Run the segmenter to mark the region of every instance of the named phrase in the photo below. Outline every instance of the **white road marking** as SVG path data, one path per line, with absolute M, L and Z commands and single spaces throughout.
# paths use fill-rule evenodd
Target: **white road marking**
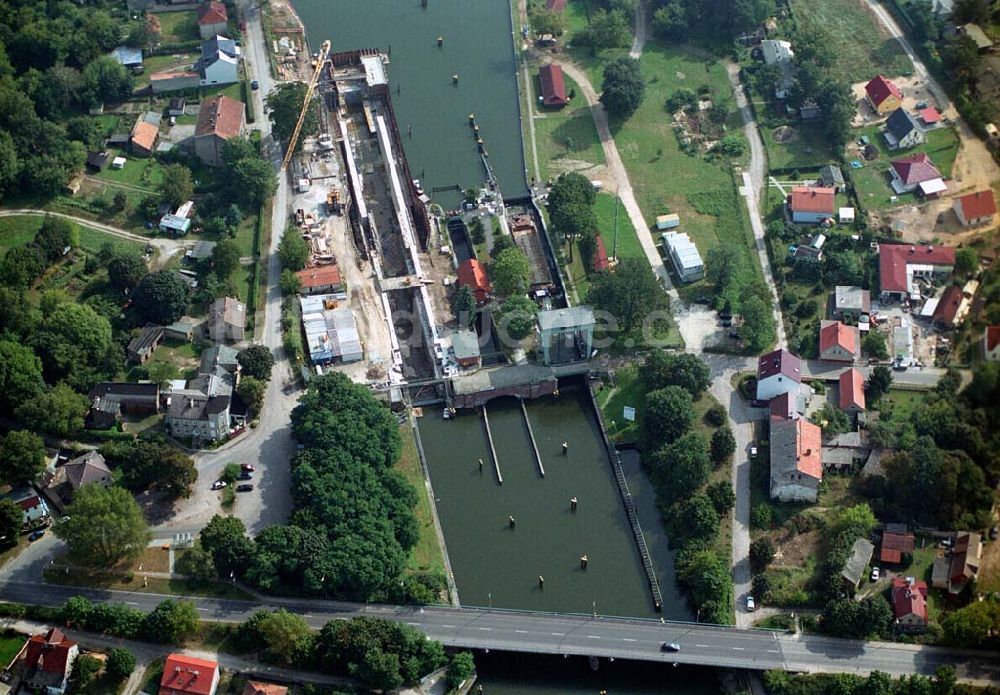
M 741 651 L 745 650 L 745 648 L 739 647 L 732 647 L 733 650 Z
M 407 622 L 406 624 L 410 625 L 411 626 L 419 626 L 420 624 L 421 623 L 413 622 Z
M 780 650 L 765 650 L 766 652 L 771 653 L 779 653 Z
M 702 648 L 707 648 L 710 646 L 708 645 L 700 644 L 696 644 L 695 647 Z
M 592 635 L 587 635 L 588 638 L 593 639 L 601 639 L 601 637 L 600 636 Z
M 629 642 L 634 642 L 638 641 L 636 639 L 628 638 L 622 638 L 622 641 Z
M 518 634 L 528 634 L 528 632 L 524 630 L 516 630 L 514 631 Z
M 455 626 L 453 625 L 446 624 L 442 624 L 442 627 L 445 628 L 455 628 Z
M 478 627 L 477 630 L 484 631 L 491 631 L 492 628 L 486 627 Z
M 554 636 L 564 636 L 564 633 L 552 632 L 551 635 Z
M 138 602 L 128 601 L 124 602 L 128 605 L 139 605 Z

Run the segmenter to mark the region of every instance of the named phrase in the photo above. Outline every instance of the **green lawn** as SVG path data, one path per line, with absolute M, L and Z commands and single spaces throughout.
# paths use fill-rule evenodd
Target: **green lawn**
M 417 495 L 417 505 L 414 511 L 420 530 L 419 538 L 408 559 L 407 569 L 411 572 L 444 572 L 443 556 L 434 525 L 430 501 L 417 449 L 413 431 L 409 424 L 403 424 L 399 429 L 403 446 L 402 453 L 394 468 L 405 477 L 414 488 Z
M 151 193 L 155 193 L 157 185 L 161 183 L 163 178 L 162 165 L 153 158 L 143 158 L 133 157 L 130 152 L 116 149 L 111 149 L 111 157 L 124 156 L 127 160 L 122 169 L 115 169 L 110 166 L 103 171 L 95 175 L 97 179 L 110 182 L 127 184 L 133 186 L 137 186 L 147 190 Z
M 150 84 L 150 76 L 155 73 L 181 68 L 188 68 L 197 60 L 198 55 L 194 53 L 168 53 L 159 55 L 155 55 L 144 58 L 142 75 L 136 77 L 135 90 L 142 90 Z M 192 12 L 158 14 L 162 21 L 168 17 L 182 17 L 187 15 L 194 16 Z M 197 38 L 197 26 L 195 22 L 195 38 Z
M 25 636 L 12 630 L 4 630 L 0 637 L 0 668 L 5 668 L 19 652 L 26 642 Z
M 629 367 L 615 371 L 616 383 L 614 387 L 606 386 L 595 395 L 610 436 L 615 442 L 629 442 L 637 440 L 637 426 L 635 422 L 629 422 L 624 419 L 623 408 L 627 406 L 640 409 L 643 393 L 642 385 L 636 367 Z
M 882 73 L 890 77 L 911 74 L 913 69 L 911 63 L 896 41 L 886 34 L 861 0 L 826 0 L 820 4 L 803 0 L 790 0 L 789 4 L 798 27 L 819 29 L 825 32 L 829 39 L 835 58 L 830 75 L 853 82 L 868 80 L 878 73 Z
M 644 257 L 644 253 L 638 239 L 635 229 L 620 202 L 617 203 L 617 236 L 615 232 L 616 196 L 602 192 L 597 197 L 595 206 L 598 228 L 609 259 L 615 255 L 619 258 Z M 574 247 L 573 259 L 564 263 L 564 272 L 568 273 L 573 285 L 576 289 L 579 301 L 585 301 L 590 283 L 580 254 Z M 568 252 L 563 248 L 564 256 L 568 259 Z
M 589 165 L 602 165 L 605 161 L 603 150 L 591 113 L 577 84 L 565 76 L 567 93 L 575 93 L 569 104 L 561 110 L 540 109 L 541 117 L 534 118 L 534 123 L 541 175 L 546 180 L 554 178 L 563 172 L 583 170 Z M 539 94 L 537 71 L 532 70 L 533 94 Z
M 197 14 L 193 11 L 181 11 L 160 13 L 156 15 L 159 19 L 161 24 L 161 39 L 163 44 L 173 44 L 199 40 L 199 30 L 197 22 Z
M 0 252 L 32 241 L 43 220 L 43 215 L 20 215 L 8 217 L 0 217 Z M 106 243 L 110 243 L 117 248 L 142 248 L 140 242 L 113 236 L 96 229 L 77 224 L 80 240 L 80 245 L 83 250 L 90 252 L 96 252 Z
M 761 127 L 761 135 L 767 151 L 769 169 L 785 169 L 789 168 L 806 169 L 815 169 L 833 160 L 833 153 L 825 143 L 824 137 L 818 124 L 807 122 L 799 122 L 790 126 L 795 134 L 786 142 L 779 143 L 775 138 L 775 129 L 765 127 Z
M 877 160 L 864 162 L 863 169 L 846 169 L 857 190 L 861 204 L 868 209 L 886 209 L 914 203 L 917 199 L 916 194 L 910 193 L 898 196 L 897 202 L 893 203 L 890 198 L 894 194 L 889 184 L 889 172 L 891 161 L 923 152 L 927 154 L 945 179 L 950 178 L 959 147 L 959 139 L 956 132 L 951 128 L 941 128 L 930 131 L 927 135 L 926 142 L 908 150 L 889 150 L 877 126 L 854 131 L 857 138 L 867 134 L 871 143 L 878 148 L 880 156 Z

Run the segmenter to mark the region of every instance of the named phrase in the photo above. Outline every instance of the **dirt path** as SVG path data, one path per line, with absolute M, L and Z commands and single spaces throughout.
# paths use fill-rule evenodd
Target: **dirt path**
M 638 59 L 641 55 L 647 38 L 648 26 L 648 9 L 645 5 L 644 0 L 636 0 L 635 16 L 634 37 L 632 46 L 629 54 L 631 58 Z

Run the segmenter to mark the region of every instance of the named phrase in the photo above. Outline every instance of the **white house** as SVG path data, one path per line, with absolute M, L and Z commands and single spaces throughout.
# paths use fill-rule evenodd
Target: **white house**
M 835 209 L 835 192 L 834 188 L 820 187 L 794 186 L 788 199 L 788 203 L 793 222 L 800 224 L 819 224 L 834 217 Z
M 196 67 L 201 76 L 201 86 L 232 84 L 239 81 L 238 72 L 238 66 L 240 54 L 239 48 L 232 39 L 219 35 L 203 42 L 201 48 L 201 57 Z
M 801 382 L 801 363 L 799 358 L 786 350 L 782 349 L 763 355 L 759 358 L 757 376 L 757 400 L 768 401 L 781 394 L 797 395 Z
M 901 107 L 891 113 L 886 122 L 883 136 L 890 149 L 908 149 L 924 142 L 925 138 L 924 131 L 912 116 L 905 108 Z
M 953 208 L 961 224 L 965 226 L 978 226 L 991 224 L 995 217 L 997 210 L 995 199 L 991 188 L 963 195 L 953 200 Z
M 704 276 L 704 265 L 698 249 L 686 233 L 668 232 L 663 234 L 664 244 L 671 258 L 677 273 L 681 280 L 686 283 L 693 282 L 700 279 Z

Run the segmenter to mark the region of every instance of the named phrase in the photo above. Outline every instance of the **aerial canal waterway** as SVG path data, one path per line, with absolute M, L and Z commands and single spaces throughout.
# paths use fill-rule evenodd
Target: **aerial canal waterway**
M 474 112 L 505 198 L 527 195 L 511 23 L 511 8 L 507 0 L 429 0 L 424 8 L 419 0 L 292 0 L 313 47 L 330 38 L 335 52 L 372 47 L 391 53 L 389 71 L 393 104 L 412 175 L 420 178 L 429 195 L 435 187 L 477 187 L 483 184 L 485 174 L 467 118 Z M 456 191 L 435 193 L 434 199 L 447 207 L 456 205 L 462 196 Z M 454 85 L 452 75 L 458 74 L 458 83 Z
M 466 605 L 542 610 L 647 617 L 655 616 L 650 591 L 584 384 L 562 384 L 559 395 L 525 402 L 546 476 L 540 474 L 520 404 L 513 398 L 496 399 L 487 405 L 489 423 L 504 484 L 498 484 L 482 415 L 464 410 L 448 421 L 437 408 L 425 408 L 418 425 L 460 599 Z M 690 612 L 674 586 L 671 555 L 656 512 L 652 490 L 636 461 L 626 456 L 624 466 L 659 579 L 667 618 L 691 619 Z M 571 510 L 571 499 L 578 499 L 577 511 Z M 587 569 L 580 568 L 583 555 L 587 555 Z M 564 456 L 562 442 L 569 444 Z

